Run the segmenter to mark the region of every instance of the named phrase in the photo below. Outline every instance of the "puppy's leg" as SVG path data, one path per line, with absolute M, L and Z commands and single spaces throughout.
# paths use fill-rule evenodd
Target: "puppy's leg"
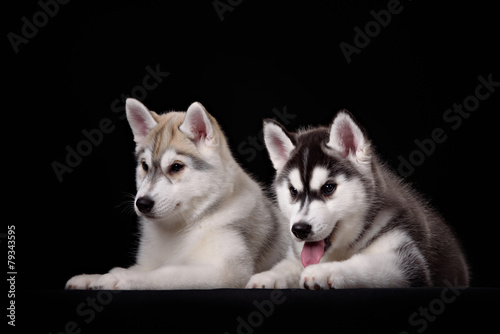
M 70 290 L 81 290 L 90 289 L 94 286 L 96 281 L 103 275 L 99 274 L 80 274 L 82 275 L 77 275 L 68 280 L 65 286 L 65 289 Z M 125 271 L 125 272 L 132 271 L 140 271 L 145 270 L 137 264 L 130 267 L 131 268 L 126 268 L 116 267 L 109 271 L 109 273 L 113 273 Z
M 68 280 L 65 286 L 65 289 L 70 290 L 83 290 L 88 289 L 90 285 L 91 285 L 101 277 L 101 275 L 99 274 L 93 274 L 89 275 L 85 274 L 80 274 L 82 275 L 78 275 L 74 276 Z
M 180 265 L 166 266 L 150 271 L 141 271 L 123 270 L 113 271 L 102 276 L 90 286 L 91 289 L 140 290 L 173 289 L 203 289 L 226 288 L 242 288 L 250 276 L 251 273 L 250 268 L 238 270 L 208 264 L 206 265 Z
M 340 262 L 328 262 L 309 266 L 303 270 L 300 280 L 300 286 L 307 289 L 354 288 L 408 287 L 410 283 L 408 270 L 425 278 L 428 274 L 426 267 L 425 260 L 417 248 L 412 244 L 411 240 L 404 232 L 395 230 L 380 237 L 362 252 L 354 255 L 350 259 Z
M 359 288 L 364 287 L 368 288 L 385 287 L 404 287 L 408 286 L 404 273 L 397 264 L 397 260 L 395 254 L 357 254 L 350 259 L 342 262 L 331 262 L 318 264 L 309 266 L 302 271 L 299 286 L 308 289 L 354 288 Z
M 271 269 L 267 271 L 253 275 L 250 279 L 245 288 L 262 288 L 271 289 L 294 288 L 298 288 L 299 284 L 300 274 L 303 267 L 300 260 L 293 253 L 291 247 L 286 258 L 277 264 Z

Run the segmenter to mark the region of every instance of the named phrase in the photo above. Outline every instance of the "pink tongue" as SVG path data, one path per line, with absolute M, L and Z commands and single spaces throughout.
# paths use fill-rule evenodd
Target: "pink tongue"
M 305 242 L 301 254 L 301 260 L 304 267 L 306 267 L 312 264 L 318 264 L 324 252 L 324 247 L 325 243 L 324 240 L 320 240 L 322 241 L 314 242 Z

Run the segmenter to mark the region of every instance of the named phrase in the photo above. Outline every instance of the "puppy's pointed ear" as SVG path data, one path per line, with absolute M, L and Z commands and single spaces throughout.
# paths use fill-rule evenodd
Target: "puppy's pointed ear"
M 217 144 L 217 137 L 211 117 L 205 109 L 201 103 L 197 102 L 193 102 L 189 107 L 186 113 L 183 123 L 179 126 L 179 130 L 188 136 L 188 138 L 197 144 L 201 142 L 209 144 Z
M 293 134 L 289 133 L 282 125 L 275 121 L 270 119 L 264 119 L 264 138 L 267 150 L 268 150 L 270 158 L 273 164 L 274 168 L 278 171 L 282 169 L 288 160 L 292 151 L 295 147 L 295 139 Z
M 370 160 L 370 144 L 364 133 L 358 125 L 350 113 L 346 109 L 339 111 L 335 117 L 331 126 L 329 141 L 327 145 L 331 148 L 339 152 L 343 158 L 353 159 L 357 162 L 366 162 Z
M 134 136 L 134 141 L 138 144 L 144 141 L 145 138 L 149 133 L 157 124 L 152 114 L 142 103 L 137 100 L 129 97 L 126 101 L 126 115 L 129 123 L 132 129 Z

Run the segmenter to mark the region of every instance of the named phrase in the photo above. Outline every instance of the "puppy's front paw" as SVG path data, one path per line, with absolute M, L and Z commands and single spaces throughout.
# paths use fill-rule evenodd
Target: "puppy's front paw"
M 326 263 L 320 264 L 311 265 L 304 269 L 302 272 L 300 280 L 300 284 L 301 288 L 318 290 L 323 289 L 330 289 L 339 288 L 339 274 L 340 273 L 336 272 L 334 263 Z
M 91 285 L 101 277 L 101 275 L 97 274 L 88 275 L 84 274 L 80 275 L 75 276 L 68 280 L 65 286 L 65 289 L 70 290 L 76 290 L 74 289 L 83 290 L 88 289 L 90 285 Z
M 273 289 L 283 289 L 287 288 L 286 278 L 281 274 L 270 271 L 266 271 L 268 272 L 263 272 L 252 276 L 246 286 L 246 288 L 252 288 Z
M 108 273 L 103 275 L 89 286 L 89 289 L 94 290 L 128 290 L 133 289 L 133 285 L 132 280 L 129 276 L 126 271 L 120 271 L 116 271 Z

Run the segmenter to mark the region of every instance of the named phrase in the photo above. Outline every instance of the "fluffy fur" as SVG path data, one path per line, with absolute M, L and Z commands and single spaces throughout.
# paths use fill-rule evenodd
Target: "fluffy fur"
M 264 121 L 264 137 L 269 154 L 276 171 L 275 188 L 280 208 L 289 222 L 289 229 L 295 238 L 286 258 L 269 271 L 254 275 L 247 284 L 247 288 L 303 288 L 312 289 L 386 287 L 444 286 L 447 282 L 467 287 L 469 280 L 468 269 L 464 256 L 457 240 L 449 227 L 437 213 L 398 177 L 379 161 L 366 134 L 348 111 L 342 110 L 335 117 L 330 127 L 311 128 L 295 133 L 290 133 L 280 124 L 271 120 Z
M 105 275 L 79 275 L 72 278 L 66 284 L 67 289 L 190 289 L 213 288 L 243 288 L 252 274 L 269 269 L 284 257 L 286 250 L 286 232 L 279 213 L 257 183 L 235 162 L 228 147 L 225 137 L 215 119 L 198 103 L 193 103 L 186 112 L 171 112 L 159 115 L 149 110 L 137 100 L 127 99 L 126 104 L 126 114 L 134 135 L 137 163 L 136 176 L 137 192 L 134 208 L 140 219 L 141 235 L 136 264 L 127 269 L 115 268 Z

